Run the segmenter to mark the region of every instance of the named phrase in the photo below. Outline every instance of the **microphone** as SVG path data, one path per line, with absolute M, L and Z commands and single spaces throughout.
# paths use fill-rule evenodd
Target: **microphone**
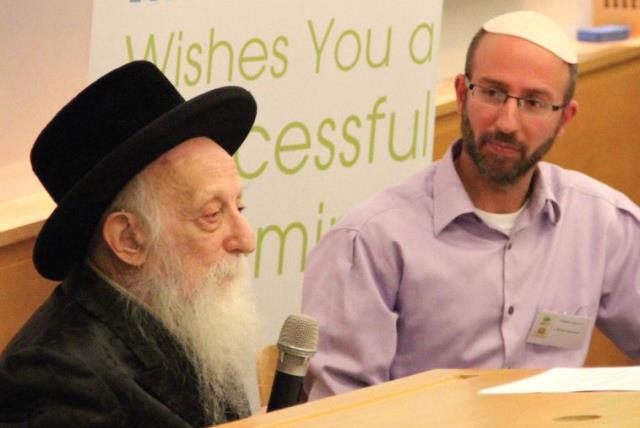
M 316 320 L 312 317 L 300 314 L 293 314 L 288 316 L 282 327 L 277 345 L 279 353 L 277 366 L 273 384 L 267 408 L 267 412 L 280 409 L 298 404 L 303 382 L 311 357 L 315 354 L 318 340 L 318 328 Z

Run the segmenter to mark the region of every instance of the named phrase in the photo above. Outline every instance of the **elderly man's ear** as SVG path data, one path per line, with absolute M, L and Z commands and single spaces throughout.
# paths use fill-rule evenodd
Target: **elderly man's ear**
M 149 246 L 146 237 L 143 225 L 135 214 L 124 211 L 117 211 L 108 215 L 104 223 L 103 230 L 103 237 L 106 243 L 117 257 L 123 262 L 134 267 L 139 267 L 143 265 L 147 258 Z

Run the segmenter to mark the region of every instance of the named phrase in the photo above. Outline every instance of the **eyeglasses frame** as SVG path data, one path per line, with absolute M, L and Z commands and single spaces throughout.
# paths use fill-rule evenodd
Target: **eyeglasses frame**
M 506 92 L 496 88 L 495 90 L 499 91 L 505 95 L 504 104 L 511 98 L 515 99 L 518 107 L 520 109 L 526 100 L 530 100 L 532 98 L 524 97 L 519 97 L 511 95 Z M 492 88 L 472 83 L 469 77 L 465 74 L 465 85 L 469 91 L 473 93 L 473 89 L 477 87 L 483 89 L 492 89 Z M 570 103 L 558 104 L 554 104 L 543 101 L 543 102 L 547 103 L 550 107 L 549 113 L 553 112 L 558 111 L 566 107 Z

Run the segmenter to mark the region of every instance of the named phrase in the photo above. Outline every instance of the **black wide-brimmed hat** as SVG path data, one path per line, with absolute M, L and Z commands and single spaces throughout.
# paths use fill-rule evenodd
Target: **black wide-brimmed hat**
M 92 83 L 65 106 L 44 129 L 38 137 L 31 151 L 31 162 L 34 171 L 57 205 L 51 216 L 47 219 L 36 241 L 33 257 L 34 263 L 39 273 L 49 279 L 62 280 L 75 264 L 85 256 L 89 242 L 101 217 L 120 190 L 138 173 L 161 155 L 190 138 L 204 136 L 214 140 L 230 154 L 234 154 L 249 133 L 256 115 L 256 103 L 251 94 L 242 88 L 230 86 L 211 90 L 190 100 L 186 101 L 156 66 L 147 61 L 134 61 L 114 70 Z

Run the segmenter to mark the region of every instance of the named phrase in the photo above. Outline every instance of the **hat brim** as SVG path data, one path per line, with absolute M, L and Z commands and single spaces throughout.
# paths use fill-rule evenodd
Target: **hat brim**
M 256 102 L 248 91 L 238 87 L 229 86 L 212 90 L 183 103 L 159 117 L 122 143 L 73 186 L 46 221 L 35 243 L 33 258 L 36 269 L 44 277 L 54 280 L 63 280 L 73 266 L 85 256 L 89 242 L 102 215 L 122 188 L 138 173 L 160 156 L 188 139 L 201 136 L 211 138 L 233 156 L 248 134 L 254 122 L 257 110 Z

